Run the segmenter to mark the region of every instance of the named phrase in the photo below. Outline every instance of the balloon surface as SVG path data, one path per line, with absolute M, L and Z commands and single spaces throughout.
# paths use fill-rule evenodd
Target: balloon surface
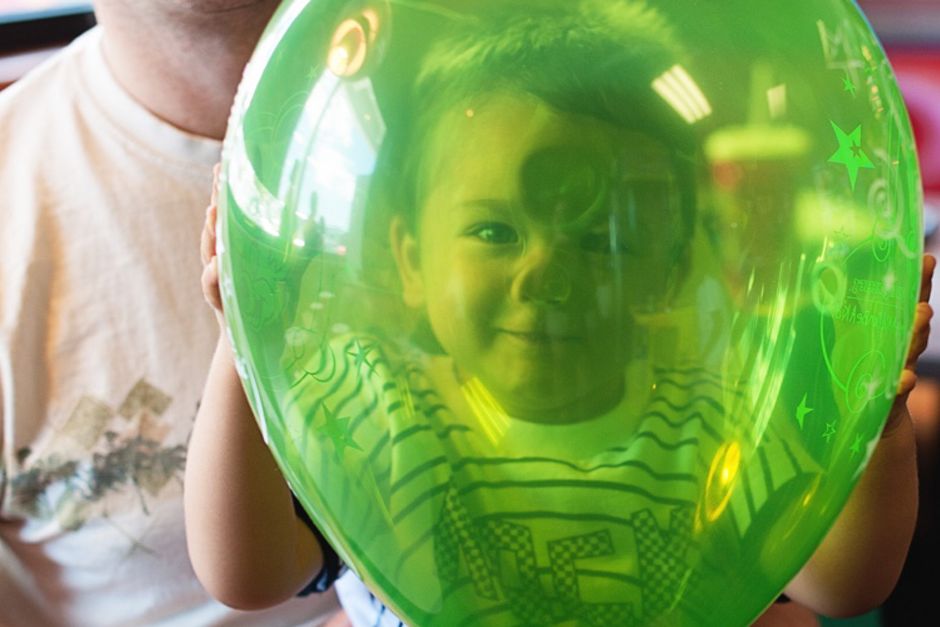
M 237 97 L 223 154 L 220 251 L 223 299 L 240 375 L 264 436 L 297 497 L 348 565 L 407 623 L 415 625 L 744 625 L 767 607 L 808 559 L 840 511 L 874 448 L 893 399 L 911 333 L 922 255 L 919 175 L 907 115 L 883 51 L 855 4 L 844 0 L 793 0 L 775 10 L 749 0 L 701 3 L 678 0 L 290 0 L 283 3 L 254 52 Z

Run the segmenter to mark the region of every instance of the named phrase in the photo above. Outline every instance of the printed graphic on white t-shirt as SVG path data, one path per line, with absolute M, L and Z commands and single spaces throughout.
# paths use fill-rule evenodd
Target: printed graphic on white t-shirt
M 81 397 L 62 427 L 42 450 L 20 449 L 17 454 L 22 470 L 9 479 L 13 508 L 29 518 L 44 520 L 55 519 L 63 529 L 77 530 L 91 517 L 107 517 L 110 499 L 133 498 L 137 500 L 143 513 L 148 514 L 148 499 L 157 497 L 171 483 L 176 490 L 182 484 L 187 442 L 165 441 L 173 427 L 163 415 L 173 398 L 142 378 L 133 387 L 124 398 L 115 403 L 90 396 Z

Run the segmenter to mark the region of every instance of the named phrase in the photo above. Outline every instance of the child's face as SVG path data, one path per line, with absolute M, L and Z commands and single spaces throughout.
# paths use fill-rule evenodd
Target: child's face
M 630 356 L 634 312 L 662 296 L 677 261 L 671 257 L 681 230 L 678 204 L 666 147 L 643 133 L 621 129 L 591 118 L 559 113 L 532 96 L 499 92 L 443 117 L 430 138 L 424 161 L 425 201 L 419 209 L 416 234 L 401 232 L 396 248 L 407 304 L 425 309 L 438 341 L 465 376 L 477 376 L 511 415 L 543 421 L 567 421 L 591 417 L 613 406 L 623 394 L 624 367 Z

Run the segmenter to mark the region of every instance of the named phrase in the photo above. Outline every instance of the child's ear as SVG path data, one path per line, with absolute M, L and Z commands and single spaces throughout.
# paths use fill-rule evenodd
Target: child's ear
M 421 276 L 418 243 L 416 237 L 407 226 L 401 216 L 394 216 L 390 226 L 390 237 L 392 249 L 403 290 L 402 296 L 405 304 L 410 307 L 421 307 L 424 303 L 424 292 L 423 281 Z

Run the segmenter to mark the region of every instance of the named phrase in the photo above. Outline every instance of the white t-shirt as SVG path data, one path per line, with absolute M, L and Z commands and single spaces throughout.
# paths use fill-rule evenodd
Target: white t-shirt
M 201 295 L 198 243 L 220 143 L 186 134 L 152 116 L 117 85 L 103 61 L 100 33 L 96 28 L 0 96 L 0 419 L 0 624 L 134 625 L 315 624 L 337 606 L 333 594 L 296 599 L 264 614 L 235 612 L 209 599 L 194 576 L 185 549 L 182 509 L 182 487 L 186 447 L 219 330 Z

